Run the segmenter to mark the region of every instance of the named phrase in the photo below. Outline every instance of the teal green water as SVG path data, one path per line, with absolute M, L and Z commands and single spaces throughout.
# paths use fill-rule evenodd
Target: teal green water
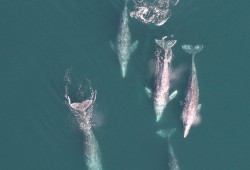
M 0 87 L 0 169 L 5 170 L 45 170 L 76 170 L 88 170 L 84 158 L 84 137 L 66 103 L 64 96 L 65 85 L 64 76 L 67 69 L 71 68 L 75 72 L 89 78 L 97 91 L 96 110 L 100 125 L 93 130 L 99 145 L 102 156 L 102 165 L 104 170 L 163 170 L 168 169 L 168 147 L 167 142 L 156 135 L 158 129 L 177 127 L 177 133 L 170 139 L 181 169 L 186 170 L 247 170 L 250 166 L 250 138 L 249 134 L 250 124 L 249 76 L 250 52 L 249 47 L 250 13 L 248 9 L 250 3 L 246 1 L 231 1 L 180 0 L 179 4 L 173 8 L 173 14 L 164 26 L 160 27 L 144 24 L 129 17 L 132 40 L 139 40 L 139 45 L 129 63 L 126 79 L 121 79 L 120 68 L 116 55 L 109 46 L 109 41 L 115 39 L 124 2 L 117 0 L 75 0 L 71 1 L 61 0 L 25 1 L 11 0 L 0 0 L 0 74 L 1 80 Z M 176 68 L 181 65 L 190 68 L 191 58 L 181 48 L 181 44 L 202 44 L 206 47 L 197 55 L 196 64 L 199 83 L 202 121 L 200 125 L 192 128 L 187 139 L 183 139 L 183 131 L 180 116 L 182 107 L 178 102 L 184 99 L 188 76 L 188 68 L 180 77 L 173 88 L 179 90 L 179 95 L 168 106 L 160 123 L 156 125 L 152 100 L 148 98 L 144 92 L 144 86 L 152 84 L 152 79 L 149 75 L 148 67 L 150 60 L 154 59 L 155 44 L 154 39 L 173 34 L 177 42 L 173 50 L 175 57 L 172 65 Z M 130 2 L 129 10 L 134 3 Z

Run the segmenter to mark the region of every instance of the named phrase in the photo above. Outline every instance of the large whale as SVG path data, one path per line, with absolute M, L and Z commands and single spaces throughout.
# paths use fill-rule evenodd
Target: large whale
M 85 138 L 85 143 L 86 147 L 85 154 L 86 163 L 88 168 L 88 170 L 102 170 L 101 157 L 100 151 L 97 140 L 96 139 L 93 133 L 92 128 L 92 123 L 91 123 L 93 107 L 96 97 L 96 91 L 92 91 L 90 99 L 84 101 L 80 103 L 71 103 L 71 101 L 70 97 L 66 95 L 65 97 L 68 99 L 68 103 L 71 108 L 72 109 L 76 112 L 76 116 L 78 120 L 80 127 L 80 129 L 84 132 Z
M 194 45 L 196 46 L 188 45 L 183 45 L 182 47 L 185 52 L 192 55 L 192 64 L 191 75 L 189 79 L 189 82 L 187 92 L 185 99 L 184 108 L 182 114 L 183 123 L 184 129 L 184 138 L 186 138 L 189 132 L 192 125 L 197 123 L 200 121 L 200 117 L 199 112 L 201 106 L 199 103 L 199 90 L 197 76 L 195 64 L 194 59 L 195 55 L 203 49 L 203 45 Z
M 85 132 L 85 136 L 86 140 L 85 141 L 86 149 L 85 153 L 86 159 L 86 163 L 88 167 L 88 170 L 102 170 L 101 157 L 101 155 L 98 143 L 92 131 L 93 130 L 90 130 Z
M 168 142 L 169 159 L 169 169 L 172 170 L 180 170 L 177 159 L 175 155 L 174 150 L 170 142 L 170 137 L 175 133 L 176 129 L 174 128 L 166 130 L 159 130 L 158 129 L 157 134 L 160 136 L 164 138 L 167 138 Z
M 112 49 L 117 52 L 118 57 L 121 68 L 122 77 L 124 78 L 126 75 L 126 73 L 128 62 L 130 58 L 131 53 L 136 49 L 138 45 L 138 41 L 135 41 L 131 46 L 131 36 L 129 28 L 128 11 L 127 6 L 128 0 L 125 1 L 125 6 L 122 15 L 121 19 L 120 23 L 121 22 L 118 33 L 117 37 L 116 42 L 115 44 L 111 42 L 110 41 Z
M 155 39 L 156 43 L 164 50 L 164 56 L 159 55 L 161 54 L 156 54 L 157 59 L 156 64 L 155 81 L 154 102 L 154 107 L 156 114 L 156 120 L 157 122 L 161 119 L 163 111 L 167 105 L 167 103 L 171 100 L 177 95 L 177 91 L 175 91 L 171 94 L 169 96 L 170 82 L 171 66 L 173 55 L 172 50 L 171 48 L 175 45 L 176 41 L 177 40 L 166 40 L 167 36 L 166 36 L 161 39 L 162 40 Z M 148 89 L 145 90 L 149 91 Z M 162 51 L 158 52 L 161 53 L 161 52 Z

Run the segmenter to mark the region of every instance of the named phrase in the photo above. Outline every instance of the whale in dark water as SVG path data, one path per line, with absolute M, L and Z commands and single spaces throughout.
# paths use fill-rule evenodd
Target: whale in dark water
M 168 140 L 168 144 L 169 158 L 169 169 L 172 170 L 180 170 L 177 159 L 175 155 L 174 150 L 170 142 L 170 138 L 176 131 L 176 129 L 174 128 L 166 130 L 159 130 L 158 129 L 157 134 L 160 136 L 167 139 Z

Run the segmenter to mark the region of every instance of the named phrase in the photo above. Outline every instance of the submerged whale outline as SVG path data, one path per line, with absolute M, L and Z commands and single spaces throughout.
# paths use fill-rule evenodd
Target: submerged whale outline
M 117 52 L 118 57 L 121 69 L 121 73 L 123 78 L 126 76 L 127 68 L 130 57 L 133 52 L 134 52 L 138 45 L 138 40 L 137 40 L 131 44 L 131 36 L 129 28 L 129 26 L 128 11 L 127 6 L 128 0 L 126 0 L 125 3 L 124 9 L 122 13 L 121 22 L 118 33 L 116 41 L 116 44 L 114 44 L 111 40 L 110 43 L 112 50 Z

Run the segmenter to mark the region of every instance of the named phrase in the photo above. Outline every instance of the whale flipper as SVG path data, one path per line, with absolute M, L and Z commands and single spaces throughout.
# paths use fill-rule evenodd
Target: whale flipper
M 182 45 L 182 49 L 186 52 L 192 55 L 194 55 L 199 52 L 203 49 L 203 45 L 194 45 L 196 46 L 190 45 Z
M 138 44 L 139 43 L 137 39 L 131 46 L 130 49 L 130 53 L 133 53 L 136 49 L 138 45 Z
M 146 87 L 145 88 L 145 92 L 150 99 L 152 96 L 152 90 L 150 88 Z
M 197 108 L 198 113 L 201 109 L 201 106 L 203 105 L 199 104 Z
M 169 101 L 173 100 L 176 96 L 178 92 L 176 89 L 175 91 L 170 94 L 169 97 Z

